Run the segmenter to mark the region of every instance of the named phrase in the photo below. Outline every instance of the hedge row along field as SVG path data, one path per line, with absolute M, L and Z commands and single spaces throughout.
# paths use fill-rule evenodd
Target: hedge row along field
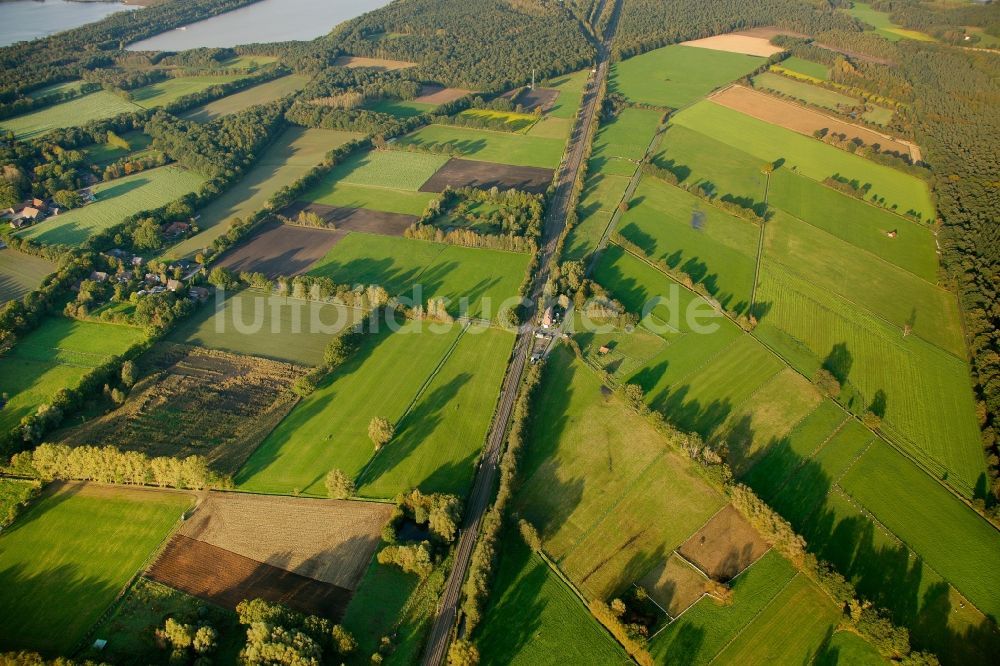
M 764 162 L 784 161 L 782 168 L 794 169 L 818 182 L 835 174 L 862 184 L 872 183 L 870 194 L 884 197 L 888 206 L 895 206 L 901 214 L 913 209 L 925 222 L 935 219 L 927 185 L 919 179 L 887 166 L 883 166 L 816 140 L 753 118 L 705 100 L 672 117 L 671 123 L 714 137 L 718 141 L 735 146 L 760 160 L 757 171 Z
M 8 649 L 29 648 L 64 654 L 71 651 L 194 501 L 194 496 L 186 493 L 76 484 L 67 484 L 49 492 L 0 536 L 0 549 L 4 554 L 4 565 L 0 573 L 0 583 L 5 591 L 5 601 L 0 610 L 0 640 Z

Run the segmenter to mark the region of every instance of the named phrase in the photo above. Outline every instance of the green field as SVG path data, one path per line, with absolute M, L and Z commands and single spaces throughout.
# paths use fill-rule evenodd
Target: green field
M 625 108 L 615 118 L 608 122 L 602 123 L 594 139 L 591 166 L 604 173 L 630 176 L 635 171 L 638 161 L 642 159 L 659 125 L 663 114 L 659 111 L 644 109 Z
M 0 250 L 0 305 L 8 301 L 18 299 L 39 287 L 44 278 L 55 272 L 56 268 L 55 264 L 43 258 L 16 251 L 6 247 Z
M 38 99 L 54 93 L 63 93 L 78 90 L 83 86 L 85 82 L 81 80 L 72 80 L 45 86 L 27 93 L 27 97 L 34 99 Z
M 926 184 L 918 178 L 823 143 L 817 140 L 759 120 L 709 101 L 702 101 L 671 118 L 673 123 L 703 133 L 715 139 L 739 148 L 762 161 L 785 160 L 783 168 L 788 168 L 819 181 L 836 174 L 849 179 L 872 184 L 871 194 L 884 197 L 887 206 L 896 206 L 899 212 L 916 211 L 925 220 L 933 220 L 933 207 Z
M 334 170 L 331 176 L 335 181 L 356 185 L 402 190 L 416 191 L 439 169 L 448 161 L 449 157 L 418 152 L 374 150 L 354 155 Z
M 430 112 L 436 108 L 436 104 L 423 103 L 410 100 L 403 100 L 386 98 L 382 98 L 375 101 L 364 104 L 364 108 L 378 112 L 385 113 L 402 117 L 411 117 Z
M 900 331 L 909 323 L 914 333 L 958 357 L 965 358 L 965 346 L 956 295 L 856 248 L 816 227 L 784 214 L 777 214 L 765 226 L 764 266 L 778 262 L 812 285 L 840 296 L 899 327 Z
M 947 490 L 883 442 L 876 442 L 842 479 L 841 484 L 844 490 L 864 505 L 881 522 L 907 544 L 932 567 L 953 584 L 986 614 L 995 617 L 1000 616 L 1000 571 L 993 565 L 1000 557 L 1000 533 L 984 519 L 951 495 Z
M 121 138 L 129 144 L 128 150 L 105 143 L 94 144 L 85 148 L 88 161 L 99 166 L 105 166 L 125 157 L 134 157 L 149 152 L 152 138 L 140 131 L 135 130 L 121 134 Z
M 512 131 L 521 133 L 525 133 L 534 125 L 539 121 L 540 117 L 533 114 L 502 111 L 498 111 L 487 109 L 477 109 L 473 108 L 464 110 L 458 114 L 459 116 L 489 120 L 503 120 L 505 125 Z
M 40 136 L 54 129 L 79 126 L 95 120 L 105 119 L 124 113 L 137 111 L 138 107 L 115 94 L 101 90 L 90 94 L 9 119 L 0 120 L 0 131 L 13 131 L 17 140 L 24 140 Z
M 871 105 L 869 109 L 862 114 L 862 118 L 868 122 L 883 126 L 887 126 L 892 120 L 895 115 L 894 111 L 890 109 L 875 105 Z
M 846 381 L 839 400 L 858 415 L 871 408 L 884 412 L 882 430 L 937 473 L 949 472 L 948 483 L 969 496 L 985 470 L 966 363 L 914 335 L 904 337 L 897 327 L 862 310 L 857 305 L 816 286 L 812 280 L 795 277 L 776 265 L 765 263 L 758 288 L 758 300 L 769 308 L 753 334 L 777 351 L 798 370 L 810 378 L 823 362 Z
M 860 102 L 856 99 L 838 92 L 769 72 L 765 72 L 753 77 L 753 83 L 755 88 L 773 91 L 802 102 L 815 106 L 835 111 L 857 106 Z
M 297 92 L 303 88 L 309 81 L 308 77 L 294 74 L 285 76 L 262 83 L 213 101 L 182 114 L 182 118 L 203 122 L 207 122 L 223 116 L 238 112 L 255 105 L 268 103 L 286 95 Z
M 444 125 L 429 125 L 399 139 L 398 143 L 405 146 L 410 145 L 423 149 L 432 150 L 446 149 L 457 152 L 456 156 L 468 159 L 515 165 L 554 168 L 558 166 L 563 156 L 565 141 L 561 138 L 546 138 L 499 131 L 491 131 Z
M 473 327 L 463 334 L 446 360 L 425 386 L 406 415 L 398 422 L 394 439 L 373 458 L 360 477 L 358 493 L 362 496 L 388 498 L 412 488 L 419 488 L 426 492 L 443 492 L 464 496 L 469 488 L 492 417 L 514 339 L 511 333 L 500 329 Z
M 792 565 L 775 551 L 770 551 L 761 558 L 732 582 L 733 603 L 727 607 L 707 597 L 701 599 L 679 618 L 667 627 L 651 641 L 650 650 L 657 663 L 680 663 L 696 666 L 707 664 L 762 611 L 766 608 L 796 574 Z
M 178 258 L 193 255 L 210 246 L 214 240 L 225 233 L 235 218 L 247 218 L 263 208 L 270 198 L 280 189 L 293 183 L 322 161 L 329 151 L 361 135 L 355 133 L 336 130 L 290 127 L 274 140 L 255 163 L 252 169 L 231 187 L 198 212 L 197 224 L 201 232 L 164 251 L 164 256 Z
M 320 181 L 310 190 L 301 196 L 302 200 L 338 207 L 359 208 L 418 216 L 422 215 L 430 201 L 438 196 L 434 193 L 398 190 L 350 184 L 338 181 L 334 175 L 329 175 Z
M 937 281 L 938 264 L 933 233 L 929 227 L 895 215 L 881 208 L 847 196 L 785 169 L 779 169 L 771 175 L 768 190 L 768 203 L 861 249 L 869 252 L 932 283 Z M 887 236 L 890 231 L 898 232 L 894 238 Z
M 309 495 L 326 496 L 323 480 L 328 470 L 336 466 L 355 477 L 373 455 L 373 447 L 367 433 L 368 423 L 377 415 L 397 423 L 437 366 L 443 361 L 459 335 L 461 329 L 455 325 L 445 335 L 429 332 L 417 333 L 419 324 L 413 322 L 394 334 L 372 334 L 367 336 L 361 348 L 284 419 L 253 454 L 235 479 L 240 488 L 257 492 L 289 492 L 295 489 Z M 385 380 L 390 374 L 393 378 L 390 383 Z
M 310 366 L 322 364 L 324 349 L 333 335 L 360 318 L 360 310 L 334 304 L 309 302 L 254 290 L 244 290 L 227 296 L 220 310 L 214 298 L 205 304 L 195 313 L 180 323 L 169 335 L 169 340 L 179 343 L 195 345 L 241 354 L 270 358 Z
M 712 662 L 718 664 L 741 664 L 756 663 L 797 665 L 809 662 L 835 630 L 841 616 L 840 611 L 830 598 L 818 586 L 802 575 L 797 575 L 735 638 Z
M 113 600 L 151 552 L 165 537 L 187 507 L 193 503 L 193 496 L 186 494 L 104 487 L 86 488 L 70 485 L 36 503 L 0 536 L 0 550 L 3 554 L 0 584 L 4 590 L 4 602 L 0 608 L 0 641 L 6 649 L 32 649 L 46 653 L 69 654 Z
M 568 235 L 563 257 L 567 260 L 581 260 L 596 249 L 629 184 L 629 177 L 608 174 L 595 170 L 589 170 L 578 206 L 579 220 Z
M 557 77 L 544 82 L 541 87 L 556 89 L 561 91 L 554 104 L 545 115 L 549 117 L 564 119 L 573 119 L 577 113 L 582 100 L 582 96 L 590 73 L 589 68 L 574 73 Z
M 187 95 L 200 92 L 214 85 L 226 83 L 240 79 L 242 75 L 210 75 L 208 76 L 192 76 L 171 78 L 143 87 L 130 91 L 132 101 L 143 108 L 150 109 L 167 105 Z
M 563 346 L 550 357 L 538 393 L 538 408 L 526 437 L 526 455 L 521 469 L 522 487 L 517 498 L 518 512 L 539 528 L 547 551 L 588 597 L 605 599 L 620 592 L 666 558 L 686 538 L 722 506 L 724 498 L 699 475 L 692 462 L 671 448 L 647 421 L 627 408 L 618 398 L 603 394 L 598 377 Z M 670 516 L 670 520 L 657 520 L 656 516 Z
M 64 212 L 27 229 L 20 236 L 47 244 L 78 245 L 95 233 L 121 223 L 126 218 L 141 211 L 152 210 L 199 189 L 204 182 L 203 177 L 181 167 L 171 165 L 137 173 L 110 181 L 98 184 L 92 187 L 97 200 L 82 207 Z
M 592 663 L 597 664 L 632 664 L 621 647 L 594 619 L 578 597 L 539 556 L 528 549 L 518 534 L 509 531 L 501 544 L 499 562 L 482 627 L 476 637 L 483 664 L 519 664 L 531 666 Z
M 719 196 L 728 195 L 746 200 L 751 203 L 763 202 L 766 178 L 761 171 L 763 164 L 761 160 L 727 144 L 722 143 L 707 135 L 693 131 L 679 125 L 671 125 L 665 134 L 660 150 L 654 158 L 656 164 L 673 170 L 685 186 L 701 185 Z
M 935 41 L 934 38 L 922 32 L 899 27 L 891 21 L 889 13 L 876 10 L 869 4 L 856 1 L 846 11 L 856 18 L 874 27 L 876 32 L 890 41 L 898 41 L 902 39 L 910 39 L 918 41 Z
M 391 294 L 409 300 L 412 305 L 425 304 L 430 299 L 444 298 L 449 312 L 488 319 L 496 318 L 502 301 L 516 296 L 529 260 L 527 254 L 443 244 L 405 238 L 349 232 L 330 252 L 311 267 L 309 274 L 331 278 L 336 283 L 380 285 Z
M 779 62 L 781 67 L 804 75 L 810 77 L 822 80 L 828 80 L 830 73 L 829 68 L 822 64 L 794 56 L 792 56 Z
M 121 353 L 146 336 L 140 329 L 123 326 L 79 321 L 53 316 L 18 341 L 13 348 L 0 357 L 0 393 L 8 393 L 9 399 L 0 412 L 0 432 L 7 432 L 18 424 L 23 417 L 35 412 L 39 406 L 48 402 L 59 389 L 75 386 L 88 371 L 106 361 L 110 356 Z
M 729 215 L 681 189 L 648 176 L 642 179 L 631 200 L 629 209 L 617 224 L 621 235 L 644 250 L 645 254 L 652 259 L 665 261 L 671 268 L 686 273 L 696 283 L 702 283 L 711 295 L 730 311 L 743 312 L 749 308 L 755 272 L 757 247 L 761 230 L 758 225 Z
M 721 86 L 739 78 L 752 71 L 765 62 L 765 58 L 673 44 L 617 63 L 612 66 L 609 83 L 609 92 L 618 92 L 634 102 L 677 109 L 684 107 Z

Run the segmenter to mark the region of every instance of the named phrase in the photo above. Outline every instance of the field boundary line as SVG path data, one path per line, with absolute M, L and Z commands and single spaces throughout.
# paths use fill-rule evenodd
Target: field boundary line
M 830 434 L 825 437 L 807 456 L 803 456 L 801 462 L 795 466 L 774 491 L 774 497 L 780 495 L 791 480 L 806 463 L 814 459 L 817 454 L 836 436 L 837 436 L 850 420 L 850 415 L 845 415 L 845 417 Z
M 788 579 L 785 583 L 764 606 L 763 606 L 750 618 L 747 621 L 733 637 L 715 653 L 711 659 L 706 663 L 710 665 L 744 633 L 749 626 L 753 624 L 760 615 L 771 606 L 774 602 L 789 585 L 800 576 L 802 575 L 801 571 L 796 570 L 795 574 Z
M 783 437 L 789 437 L 799 430 L 802 426 L 803 422 L 815 413 L 821 407 L 823 400 L 822 394 L 821 399 L 816 408 L 800 417 L 791 427 Z M 752 459 L 748 460 L 746 466 L 741 466 L 739 474 L 733 474 L 738 478 L 742 477 L 758 464 L 762 456 L 755 455 Z M 762 449 L 761 453 L 764 453 L 771 448 L 769 445 L 766 449 Z M 801 374 L 796 372 L 794 368 L 788 368 L 801 376 Z M 837 425 L 839 430 L 840 424 Z
M 398 419 L 393 423 L 394 427 L 398 426 L 412 410 L 416 403 L 450 357 L 457 346 L 459 341 L 465 334 L 471 324 L 466 324 L 461 330 L 435 367 L 415 393 L 405 409 Z M 372 463 L 376 460 L 382 449 L 375 451 L 355 478 L 358 482 L 358 486 L 362 485 L 361 481 L 367 473 Z

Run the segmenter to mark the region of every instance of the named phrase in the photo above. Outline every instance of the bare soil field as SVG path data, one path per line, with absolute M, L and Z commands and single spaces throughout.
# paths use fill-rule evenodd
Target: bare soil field
M 339 619 L 343 614 L 352 595 L 351 591 L 247 558 L 215 546 L 177 534 L 171 540 L 160 556 L 146 572 L 147 578 L 221 606 L 232 609 L 243 600 L 257 598 L 283 604 L 304 613 Z
M 380 503 L 313 499 L 220 492 L 212 492 L 178 531 L 181 535 L 234 553 L 243 557 L 349 590 L 356 588 L 379 542 L 381 529 L 392 513 L 393 505 Z
M 645 588 L 651 598 L 674 619 L 701 598 L 706 590 L 706 579 L 697 571 L 675 554 L 671 554 L 668 558 L 645 575 L 638 583 Z
M 453 188 L 472 187 L 487 189 L 495 186 L 502 190 L 516 189 L 532 193 L 543 193 L 552 182 L 552 170 L 547 168 L 519 166 L 452 158 L 419 188 L 423 192 L 441 192 L 448 186 Z
M 333 62 L 334 66 L 340 66 L 350 68 L 372 68 L 381 71 L 390 71 L 412 67 L 416 66 L 417 63 L 386 59 L 355 56 L 340 56 Z
M 474 92 L 470 90 L 455 88 L 446 88 L 438 86 L 423 86 L 419 92 L 419 95 L 411 100 L 413 102 L 438 105 L 450 102 Z
M 296 399 L 288 390 L 294 380 L 307 370 L 292 364 L 183 345 L 162 344 L 154 354 L 143 359 L 142 365 L 153 372 L 133 387 L 125 403 L 118 409 L 66 432 L 62 440 L 71 445 L 94 444 L 112 444 L 123 449 L 141 451 L 152 457 L 203 455 L 215 471 L 234 474 L 268 433 L 294 406 Z
M 919 149 L 912 144 L 836 118 L 808 108 L 771 96 L 759 91 L 738 85 L 732 85 L 710 96 L 713 102 L 756 118 L 811 137 L 816 130 L 826 128 L 835 133 L 844 134 L 850 138 L 856 137 L 869 145 L 878 145 L 884 150 L 890 150 L 910 155 L 914 160 L 920 159 Z
M 547 111 L 553 107 L 560 93 L 558 89 L 542 88 L 537 88 L 525 90 L 521 89 L 510 91 L 501 96 L 505 98 L 514 98 L 514 94 L 520 90 L 522 91 L 513 101 L 516 103 L 521 104 L 525 112 L 531 112 L 540 107 L 543 112 Z
M 732 579 L 766 553 L 769 547 L 759 534 L 732 505 L 727 505 L 679 547 L 678 551 L 713 579 L 721 582 L 725 582 Z
M 306 272 L 312 264 L 327 254 L 343 235 L 324 229 L 290 225 L 274 222 L 266 225 L 247 242 L 235 248 L 220 260 L 219 266 L 235 272 L 260 272 L 271 278 L 278 276 L 293 276 Z
M 770 44 L 769 37 L 753 36 L 745 34 L 732 33 L 683 42 L 680 45 L 699 48 L 764 57 L 768 57 L 783 50 L 782 48 Z
M 414 215 L 386 212 L 363 208 L 340 207 L 311 202 L 297 201 L 286 209 L 283 214 L 294 218 L 301 210 L 318 214 L 326 223 L 332 223 L 340 237 L 350 231 L 354 231 L 394 236 L 402 236 L 407 228 L 420 218 Z

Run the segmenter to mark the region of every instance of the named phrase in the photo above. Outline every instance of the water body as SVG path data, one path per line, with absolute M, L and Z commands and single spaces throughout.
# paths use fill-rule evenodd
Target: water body
M 337 24 L 387 4 L 390 0 L 262 0 L 253 4 L 136 42 L 128 46 L 128 50 L 178 51 L 200 47 L 229 47 L 248 43 L 310 40 L 326 34 Z
M 121 2 L 83 2 L 63 0 L 2 0 L 0 4 L 0 46 L 7 46 L 17 42 L 46 36 L 99 20 L 115 12 L 138 9 L 138 7 L 126 5 Z

